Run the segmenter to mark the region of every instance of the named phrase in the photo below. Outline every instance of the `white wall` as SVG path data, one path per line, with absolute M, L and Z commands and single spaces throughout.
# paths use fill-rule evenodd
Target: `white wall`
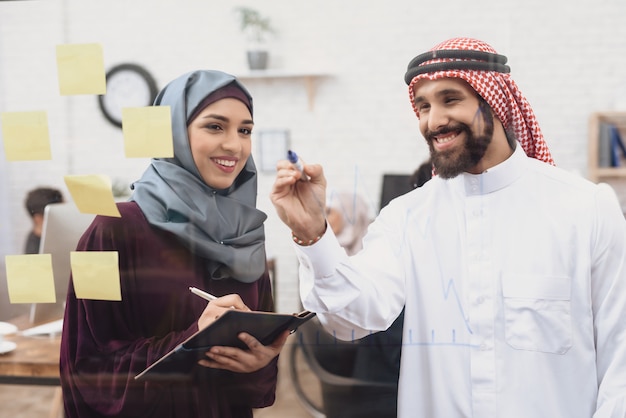
M 20 253 L 29 222 L 22 205 L 26 190 L 41 184 L 65 188 L 62 177 L 66 174 L 102 174 L 129 182 L 139 177 L 148 160 L 127 160 L 123 155 L 121 131 L 106 123 L 93 96 L 60 97 L 58 93 L 55 46 L 62 43 L 101 43 L 107 68 L 122 62 L 137 62 L 153 73 L 160 87 L 183 72 L 198 68 L 214 68 L 237 74 L 245 71 L 245 42 L 233 14 L 233 7 L 247 3 L 270 17 L 280 33 L 271 45 L 271 67 L 286 71 L 327 71 L 331 76 L 318 82 L 313 110 L 309 110 L 304 85 L 300 80 L 251 81 L 246 83 L 254 96 L 256 129 L 290 129 L 292 147 L 308 161 L 322 163 L 333 188 L 356 188 L 377 206 L 383 173 L 411 173 L 427 156 L 427 149 L 418 131 L 416 118 L 412 113 L 403 76 L 410 58 L 453 36 L 471 36 L 485 40 L 508 57 L 514 78 L 533 106 L 558 165 L 585 175 L 588 113 L 624 106 L 626 85 L 626 3 L 621 0 L 542 1 L 462 0 L 432 1 L 400 0 L 381 2 L 318 0 L 314 1 L 260 0 L 251 1 L 131 0 L 0 1 L 0 111 L 47 110 L 54 160 L 33 162 L 0 162 L 4 194 L 0 223 L 1 248 L 7 253 Z M 278 221 L 268 197 L 273 179 L 272 174 L 261 174 L 258 205 L 268 213 L 267 234 L 269 252 L 278 258 L 279 310 L 290 311 L 298 308 L 296 264 L 286 228 Z

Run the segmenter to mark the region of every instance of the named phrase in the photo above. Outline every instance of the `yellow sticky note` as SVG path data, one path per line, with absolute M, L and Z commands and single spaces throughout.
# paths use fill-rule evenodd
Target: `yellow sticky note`
M 120 279 L 118 263 L 118 253 L 115 251 L 106 251 L 102 252 L 96 251 L 77 252 L 75 251 L 70 253 L 70 259 L 74 290 L 77 298 L 82 299 L 108 300 L 111 301 L 121 301 L 121 294 Z
M 4 112 L 0 114 L 0 121 L 2 125 L 2 131 L 5 153 L 7 161 L 42 160 L 51 160 L 51 152 L 47 116 L 46 111 L 30 111 L 28 112 Z
M 109 216 L 114 217 L 121 217 L 113 196 L 111 180 L 106 176 L 102 175 L 68 175 L 63 178 L 66 185 L 78 210 L 83 213 Z
M 148 106 L 146 107 L 136 107 L 122 108 L 122 126 L 125 145 L 125 155 L 129 158 L 137 157 L 154 158 L 170 158 L 174 156 L 173 149 L 173 140 L 171 122 L 170 106 Z
M 90 94 L 97 95 L 106 94 L 106 73 L 104 67 L 103 51 L 101 45 L 97 44 L 66 44 L 62 45 L 57 45 L 56 50 L 59 86 L 61 95 L 73 95 Z
M 25 255 L 7 255 L 5 258 L 7 281 L 10 303 L 56 303 L 56 297 L 53 272 L 52 267 L 52 259 L 50 254 L 27 254 Z

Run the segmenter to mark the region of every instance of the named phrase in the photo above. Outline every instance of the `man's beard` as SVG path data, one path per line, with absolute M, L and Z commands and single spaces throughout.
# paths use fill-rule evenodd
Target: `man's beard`
M 437 175 L 442 178 L 447 179 L 453 178 L 477 165 L 484 156 L 493 136 L 494 125 L 493 120 L 493 116 L 487 107 L 482 101 L 476 116 L 477 123 L 473 124 L 479 129 L 481 124 L 478 115 L 483 114 L 482 120 L 483 124 L 482 134 L 475 135 L 471 127 L 464 123 L 460 123 L 446 127 L 435 132 L 427 132 L 426 137 L 429 147 L 432 161 Z M 465 133 L 465 142 L 464 146 L 444 151 L 437 151 L 434 147 L 435 136 L 444 134 L 453 131 L 457 131 L 460 133 Z

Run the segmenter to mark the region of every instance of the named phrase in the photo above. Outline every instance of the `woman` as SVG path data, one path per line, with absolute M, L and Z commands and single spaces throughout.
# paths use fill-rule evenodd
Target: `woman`
M 271 405 L 274 401 L 277 373 L 277 357 L 288 335 L 284 333 L 267 347 L 246 333 L 240 336 L 250 350 L 214 346 L 186 380 L 136 382 L 134 376 L 200 329 L 206 326 L 227 309 L 273 311 L 273 303 L 264 250 L 264 213 L 256 209 L 257 179 L 255 166 L 251 156 L 252 99 L 247 91 L 233 76 L 217 71 L 198 71 L 181 76 L 169 84 L 156 96 L 155 105 L 170 106 L 174 145 L 174 158 L 153 159 L 141 179 L 135 183 L 130 201 L 117 204 L 122 218 L 98 216 L 79 241 L 77 251 L 118 251 L 122 298 L 119 302 L 77 299 L 70 283 L 66 306 L 61 348 L 61 375 L 66 417 L 252 417 L 252 409 Z M 209 303 L 188 291 L 191 285 L 221 297 Z

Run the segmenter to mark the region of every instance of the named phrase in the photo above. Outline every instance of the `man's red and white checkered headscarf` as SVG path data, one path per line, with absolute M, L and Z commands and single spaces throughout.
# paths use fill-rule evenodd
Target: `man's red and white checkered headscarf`
M 419 110 L 415 107 L 414 86 L 421 80 L 435 80 L 443 78 L 460 78 L 469 83 L 494 111 L 506 130 L 513 132 L 515 136 L 528 156 L 555 165 L 531 106 L 509 74 L 509 68 L 505 65 L 506 57 L 497 54 L 493 47 L 479 40 L 468 38 L 454 38 L 436 45 L 428 53 L 418 56 L 410 63 L 405 80 L 409 86 L 409 96 L 414 110 L 419 119 Z M 454 51 L 470 51 L 466 53 L 458 53 Z M 437 57 L 438 51 L 443 57 Z

